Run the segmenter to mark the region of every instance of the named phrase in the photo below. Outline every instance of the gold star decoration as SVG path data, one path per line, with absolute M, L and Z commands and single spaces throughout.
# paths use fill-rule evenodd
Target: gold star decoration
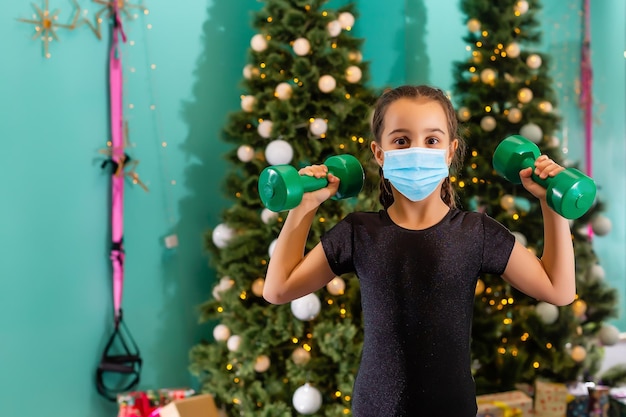
M 54 40 L 59 41 L 56 31 L 58 28 L 62 28 L 71 30 L 75 29 L 78 19 L 80 13 L 80 9 L 74 0 L 73 1 L 76 7 L 74 15 L 70 24 L 64 24 L 58 23 L 58 18 L 59 10 L 49 11 L 48 0 L 44 0 L 44 5 L 43 9 L 32 3 L 36 13 L 33 15 L 33 19 L 18 19 L 19 21 L 27 23 L 34 24 L 36 32 L 32 39 L 40 38 L 43 41 L 44 55 L 47 59 L 51 57 L 49 50 L 49 43 Z
M 138 9 L 147 14 L 147 8 L 141 4 L 132 4 L 124 0 L 95 0 L 93 2 L 104 6 L 95 14 L 95 24 L 85 19 L 84 21 L 94 33 L 98 39 L 102 39 L 101 27 L 103 20 L 113 17 L 115 7 L 117 7 L 117 11 L 131 21 L 134 17 L 131 13 L 131 9 Z
M 108 163 L 112 163 L 115 167 L 115 171 L 112 175 L 119 176 L 127 176 L 132 180 L 133 184 L 139 185 L 144 191 L 148 192 L 149 190 L 145 183 L 143 183 L 136 172 L 136 169 L 139 163 L 139 160 L 131 159 L 125 151 L 129 146 L 128 139 L 128 124 L 124 123 L 124 144 L 120 147 L 113 147 L 111 141 L 107 142 L 107 148 L 99 150 L 98 152 L 109 157 L 102 165 L 103 169 Z M 115 163 L 113 160 L 113 155 L 119 156 L 119 162 Z

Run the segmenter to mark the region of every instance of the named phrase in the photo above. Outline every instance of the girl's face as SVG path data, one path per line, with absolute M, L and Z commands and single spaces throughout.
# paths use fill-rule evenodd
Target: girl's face
M 417 147 L 421 147 L 437 149 L 447 149 L 447 161 L 449 166 L 458 145 L 458 139 L 450 140 L 450 133 L 448 129 L 448 122 L 446 114 L 443 108 L 438 102 L 431 99 L 420 97 L 422 98 L 402 98 L 397 100 L 389 105 L 384 117 L 384 128 L 379 143 L 372 141 L 371 148 L 378 163 L 381 167 L 384 162 L 384 151 Z

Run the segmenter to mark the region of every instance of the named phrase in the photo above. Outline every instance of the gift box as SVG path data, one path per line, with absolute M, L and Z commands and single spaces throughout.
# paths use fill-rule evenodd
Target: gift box
M 532 416 L 533 410 L 533 403 L 532 398 L 523 392 L 518 390 L 499 393 L 480 395 L 476 397 L 478 409 L 477 417 L 527 417 Z
M 118 417 L 159 417 L 159 411 L 161 407 L 173 401 L 186 398 L 192 396 L 195 392 L 194 390 L 185 388 L 167 389 L 137 391 L 124 393 L 117 395 L 118 411 Z
M 213 398 L 210 394 L 204 394 L 173 401 L 160 409 L 160 417 L 220 417 Z
M 536 417 L 565 417 L 567 412 L 567 402 L 568 390 L 565 384 L 550 382 L 546 382 L 538 380 L 535 383 L 535 389 L 534 410 Z
M 566 402 L 567 400 L 567 410 L 566 417 L 589 417 L 589 392 L 587 387 L 584 383 L 580 382 L 578 383 L 568 384 L 567 387 L 568 392 Z

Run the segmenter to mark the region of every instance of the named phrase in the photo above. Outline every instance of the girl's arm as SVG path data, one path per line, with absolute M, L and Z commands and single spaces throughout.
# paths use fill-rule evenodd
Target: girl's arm
M 576 296 L 575 277 L 575 263 L 572 239 L 568 221 L 552 210 L 547 203 L 545 189 L 531 179 L 532 169 L 528 168 L 519 172 L 524 187 L 536 197 L 539 198 L 543 215 L 544 231 L 544 248 L 543 255 L 540 260 L 532 254 L 520 243 L 516 242 L 504 273 L 503 278 L 516 288 L 532 297 L 556 305 L 566 305 L 572 302 Z M 535 164 L 535 174 L 544 179 L 559 173 L 564 169 L 543 154 L 537 160 Z
M 319 205 L 337 192 L 339 179 L 328 172 L 327 167 L 320 165 L 300 169 L 300 174 L 312 175 L 318 178 L 324 177 L 328 178 L 328 186 L 320 190 L 304 194 L 303 198 L 300 204 L 289 212 L 278 238 L 268 266 L 263 292 L 263 296 L 268 302 L 281 305 L 320 289 L 335 276 L 329 265 L 320 242 L 304 257 L 305 247 L 312 222 Z

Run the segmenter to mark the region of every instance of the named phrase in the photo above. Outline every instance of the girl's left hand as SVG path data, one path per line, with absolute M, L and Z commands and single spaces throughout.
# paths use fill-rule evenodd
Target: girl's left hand
M 545 155 L 540 155 L 535 162 L 534 174 L 543 179 L 556 176 L 559 173 L 565 169 Z M 544 187 L 532 180 L 533 169 L 529 167 L 520 171 L 520 176 L 523 187 L 537 198 L 540 199 L 545 199 L 546 194 L 546 190 Z

